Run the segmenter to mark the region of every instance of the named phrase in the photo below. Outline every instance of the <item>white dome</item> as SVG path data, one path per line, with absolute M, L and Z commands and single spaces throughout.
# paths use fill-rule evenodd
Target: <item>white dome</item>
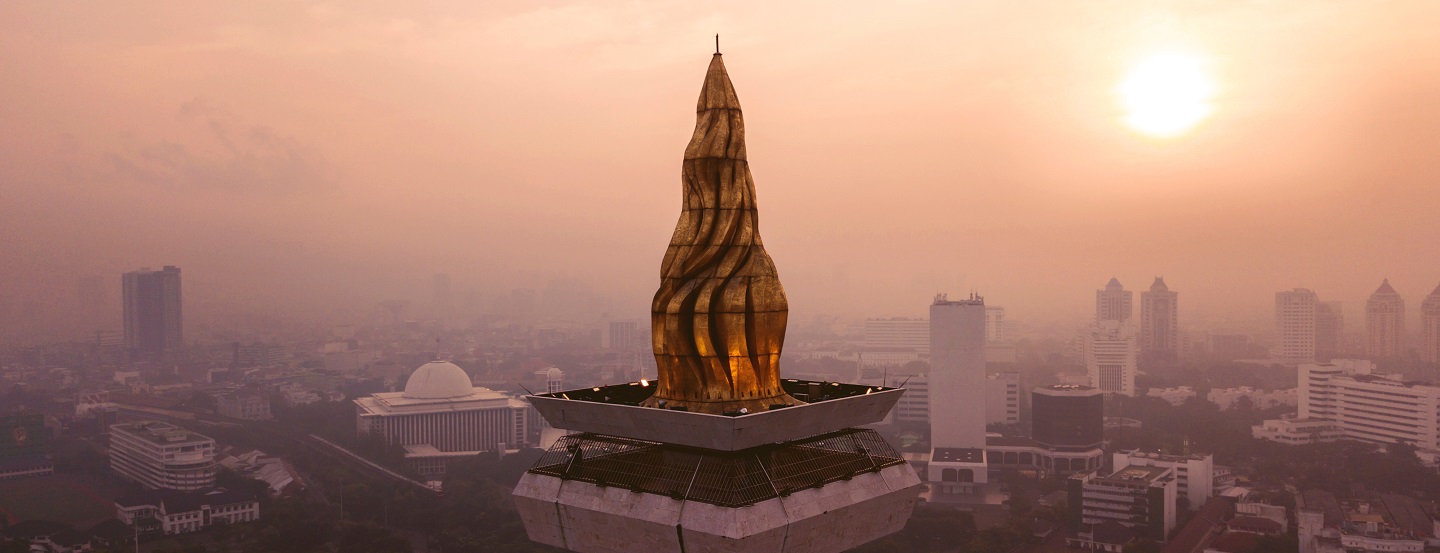
M 409 399 L 444 399 L 468 396 L 475 392 L 470 377 L 458 366 L 445 361 L 436 360 L 427 363 L 415 370 L 406 382 L 403 397 Z
M 547 380 L 552 381 L 560 381 L 563 377 L 563 372 L 559 369 L 555 367 L 550 367 L 547 372 Z

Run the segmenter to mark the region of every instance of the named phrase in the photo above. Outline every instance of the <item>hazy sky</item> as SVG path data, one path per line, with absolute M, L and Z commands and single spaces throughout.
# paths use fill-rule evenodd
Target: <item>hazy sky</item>
M 694 104 L 717 34 L 746 112 L 748 148 L 763 218 L 762 233 L 788 290 L 793 317 L 920 315 L 933 292 L 977 289 L 1017 319 L 1069 321 L 1090 313 L 1094 291 L 1113 275 L 1138 292 L 1159 274 L 1182 296 L 1182 324 L 1268 316 L 1275 291 L 1303 285 L 1346 303 L 1352 329 L 1362 320 L 1359 304 L 1387 275 L 1413 308 L 1440 280 L 1440 3 L 1436 2 L 824 2 L 0 2 L 0 294 L 11 299 L 72 297 L 78 276 L 97 273 L 117 284 L 120 271 L 174 263 L 185 270 L 188 299 L 201 304 L 296 312 L 396 297 L 426 298 L 432 273 L 449 272 L 457 287 L 490 294 L 559 277 L 581 279 L 642 315 L 657 284 L 660 259 L 679 211 L 681 153 L 694 124 Z M 1213 115 L 1190 133 L 1160 141 L 1122 126 L 1115 89 L 1138 60 L 1166 49 L 1202 58 L 1217 87 Z

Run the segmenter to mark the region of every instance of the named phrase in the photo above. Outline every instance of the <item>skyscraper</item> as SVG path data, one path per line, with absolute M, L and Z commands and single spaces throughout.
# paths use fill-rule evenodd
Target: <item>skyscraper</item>
M 1366 305 L 1366 324 L 1367 328 L 1366 353 L 1373 358 L 1397 358 L 1403 355 L 1405 338 L 1404 325 L 1404 300 L 1385 279 L 1380 286 L 1369 298 Z
M 1291 291 L 1276 293 L 1275 316 L 1277 333 L 1280 337 L 1276 354 L 1281 361 L 1288 363 L 1310 363 L 1314 361 L 1316 350 L 1316 306 L 1318 302 L 1317 296 L 1312 290 L 1297 288 Z
M 1129 321 L 1133 308 L 1133 294 L 1129 291 L 1125 291 L 1118 279 L 1112 277 L 1103 290 L 1096 290 L 1096 321 Z
M 1170 291 L 1161 276 L 1156 278 L 1150 289 L 1141 293 L 1141 335 L 1140 345 L 1142 353 L 1153 359 L 1174 359 L 1178 350 L 1178 292 Z
M 1423 360 L 1430 363 L 1440 363 L 1440 285 L 1422 301 L 1421 307 L 1422 341 L 1422 350 L 1421 355 Z
M 1104 320 L 1094 322 L 1087 334 L 1084 344 L 1084 356 L 1091 385 L 1107 394 L 1116 393 L 1134 397 L 1137 359 L 1137 345 L 1133 330 L 1128 323 L 1116 320 Z
M 123 274 L 122 281 L 125 346 L 132 350 L 150 353 L 162 352 L 178 347 L 183 341 L 181 278 L 180 269 L 173 266 L 165 266 L 160 272 L 143 269 Z
M 930 339 L 931 369 L 928 381 L 930 396 L 937 399 L 930 404 L 932 445 L 937 448 L 985 448 L 985 438 L 986 403 L 985 398 L 986 383 L 984 350 L 986 311 L 983 298 L 973 295 L 969 299 L 953 301 L 942 295 L 937 295 L 930 308 Z

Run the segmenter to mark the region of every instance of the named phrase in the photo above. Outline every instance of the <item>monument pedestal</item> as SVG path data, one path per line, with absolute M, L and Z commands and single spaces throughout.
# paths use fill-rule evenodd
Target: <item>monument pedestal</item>
M 591 434 L 571 435 L 558 442 L 521 480 L 513 494 L 531 540 L 581 553 L 666 553 L 724 552 L 833 553 L 844 551 L 902 529 L 918 499 L 920 480 L 902 456 L 872 430 L 846 429 L 815 437 L 735 451 L 711 450 Z

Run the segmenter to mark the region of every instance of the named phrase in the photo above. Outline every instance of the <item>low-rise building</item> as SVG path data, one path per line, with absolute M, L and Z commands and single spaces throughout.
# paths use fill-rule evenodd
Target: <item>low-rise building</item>
M 254 495 L 220 488 L 209 488 L 196 491 L 152 490 L 118 498 L 115 502 L 117 518 L 126 524 L 148 529 L 157 529 L 167 535 L 198 531 L 217 523 L 237 523 L 258 520 L 260 516 L 259 502 Z
M 1067 483 L 1068 493 L 1068 521 L 1072 529 L 1078 532 L 1087 526 L 1115 522 L 1135 530 L 1140 536 L 1157 541 L 1164 541 L 1176 524 L 1177 481 L 1174 468 L 1157 466 L 1128 466 L 1103 477 L 1097 472 L 1077 474 L 1070 477 Z
M 110 465 L 115 474 L 139 483 L 148 488 L 162 488 L 180 490 L 198 490 L 214 486 L 217 469 L 215 458 L 215 441 L 209 437 L 166 423 L 152 420 L 112 425 L 110 429 Z

